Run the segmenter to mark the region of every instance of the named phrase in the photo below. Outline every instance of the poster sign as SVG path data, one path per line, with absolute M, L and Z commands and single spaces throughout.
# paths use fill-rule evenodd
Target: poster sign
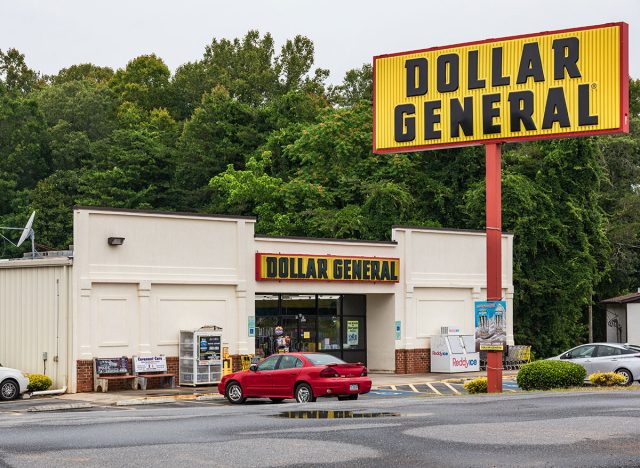
M 134 357 L 134 369 L 136 373 L 147 372 L 167 372 L 167 365 L 166 358 L 163 354 L 159 356 L 148 356 Z
M 221 336 L 217 335 L 212 336 L 200 336 L 199 358 L 199 365 L 203 365 L 220 364 L 213 361 L 219 361 L 221 358 Z
M 128 373 L 128 358 L 125 356 L 117 358 L 96 358 L 95 360 L 96 374 L 111 374 Z
M 255 337 L 255 316 L 248 316 L 248 336 L 251 337 Z
M 506 330 L 507 326 L 506 321 L 506 301 L 476 301 L 475 306 L 476 347 L 476 349 L 482 351 L 487 350 L 498 351 L 503 350 L 506 340 Z
M 399 152 L 490 143 L 629 132 L 628 71 L 628 25 L 624 23 L 610 23 L 601 25 L 509 37 L 382 55 L 374 57 L 374 124 L 373 153 Z
M 347 323 L 347 346 L 357 346 L 359 341 L 359 321 L 355 320 L 348 320 Z
M 395 321 L 395 338 L 396 340 L 400 340 L 401 338 L 401 321 Z
M 336 281 L 395 283 L 399 282 L 400 267 L 398 258 L 367 257 L 357 257 L 298 255 L 287 255 L 267 253 L 256 253 L 256 281 L 263 281 L 271 280 L 276 281 L 294 280 L 299 281 Z

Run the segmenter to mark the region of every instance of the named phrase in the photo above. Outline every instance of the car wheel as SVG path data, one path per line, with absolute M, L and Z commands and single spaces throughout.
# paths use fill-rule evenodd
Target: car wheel
M 284 398 L 270 398 L 270 399 L 272 402 L 277 404 L 278 403 L 282 403 L 283 400 L 284 402 Z
M 243 403 L 246 399 L 243 395 L 242 389 L 239 383 L 235 382 L 231 382 L 233 383 L 228 384 L 226 390 L 226 399 L 233 404 L 239 404 Z
M 12 380 L 4 380 L 0 385 L 0 399 L 4 401 L 13 400 L 18 396 L 19 392 L 18 384 Z
M 616 373 L 621 375 L 625 377 L 625 381 L 621 384 L 624 386 L 628 386 L 632 384 L 633 382 L 633 376 L 631 372 L 627 369 L 623 368 L 621 369 L 616 370 Z
M 359 395 L 357 394 L 353 394 L 348 396 L 348 400 L 357 400 Z
M 315 402 L 316 398 L 313 394 L 311 387 L 307 383 L 302 383 L 296 387 L 295 396 L 296 394 L 296 401 L 299 403 L 304 403 Z

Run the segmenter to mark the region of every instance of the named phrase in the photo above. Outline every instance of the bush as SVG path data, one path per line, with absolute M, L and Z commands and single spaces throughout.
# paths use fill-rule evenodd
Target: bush
M 466 382 L 465 381 L 464 386 L 470 394 L 483 393 L 487 393 L 487 377 L 480 377 Z
M 39 374 L 29 374 L 29 379 L 28 390 L 33 391 L 43 391 L 48 389 L 52 384 L 52 380 L 48 376 Z
M 614 372 L 610 372 L 604 373 L 597 372 L 590 375 L 589 379 L 591 383 L 597 386 L 609 386 L 623 385 L 625 381 L 625 377 L 621 375 Z
M 524 365 L 518 373 L 517 378 L 518 386 L 524 390 L 534 390 L 532 389 L 545 390 L 555 388 L 564 388 L 574 386 L 581 386 L 586 376 L 586 370 L 581 366 L 577 364 L 569 362 L 556 360 L 541 360 Z

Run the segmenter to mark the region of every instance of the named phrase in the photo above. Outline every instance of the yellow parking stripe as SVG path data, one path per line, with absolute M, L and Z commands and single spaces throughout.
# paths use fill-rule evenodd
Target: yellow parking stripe
M 426 384 L 435 394 L 442 395 L 442 393 L 435 388 L 432 384 L 427 382 Z

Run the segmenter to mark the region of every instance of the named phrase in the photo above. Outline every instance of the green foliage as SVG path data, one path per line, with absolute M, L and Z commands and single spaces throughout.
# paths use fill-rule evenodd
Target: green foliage
M 44 391 L 50 388 L 52 384 L 51 378 L 45 375 L 39 374 L 28 374 L 29 381 L 28 388 L 29 391 Z
M 546 390 L 556 388 L 563 388 L 575 386 L 581 386 L 586 376 L 586 370 L 581 366 L 577 364 L 569 362 L 557 360 L 542 360 L 526 364 L 520 369 L 517 375 L 517 380 L 518 386 L 524 390 Z
M 179 66 L 173 76 L 162 59 L 152 54 L 135 58 L 118 71 L 88 63 L 72 65 L 47 78 L 28 67 L 24 56 L 15 49 L 0 51 L 0 226 L 22 226 L 32 210 L 38 211 L 35 227 L 40 248 L 66 248 L 72 241 L 72 207 L 76 204 L 250 215 L 257 216 L 256 230 L 258 234 L 389 240 L 392 225 L 413 225 L 484 230 L 484 150 L 480 147 L 380 155 L 372 154 L 372 67 L 368 64 L 348 71 L 339 85 L 325 87 L 328 71 L 314 67 L 314 45 L 307 37 L 295 36 L 277 48 L 271 35 L 252 31 L 237 39 L 211 39 L 200 59 Z M 546 357 L 585 341 L 588 305 L 596 303 L 596 331 L 605 329 L 597 305 L 600 300 L 634 290 L 640 281 L 640 80 L 630 79 L 630 131 L 629 135 L 503 145 L 503 227 L 514 234 L 514 322 L 516 341 L 531 343 L 536 356 Z M 21 251 L 2 241 L 0 257 L 20 255 Z
M 483 393 L 487 393 L 487 385 L 488 385 L 486 377 L 481 377 L 468 381 L 464 383 L 464 388 L 471 394 Z
M 625 381 L 625 377 L 621 375 L 614 372 L 609 372 L 603 373 L 597 372 L 589 375 L 589 381 L 593 384 L 597 386 L 605 386 L 607 387 L 624 385 Z

